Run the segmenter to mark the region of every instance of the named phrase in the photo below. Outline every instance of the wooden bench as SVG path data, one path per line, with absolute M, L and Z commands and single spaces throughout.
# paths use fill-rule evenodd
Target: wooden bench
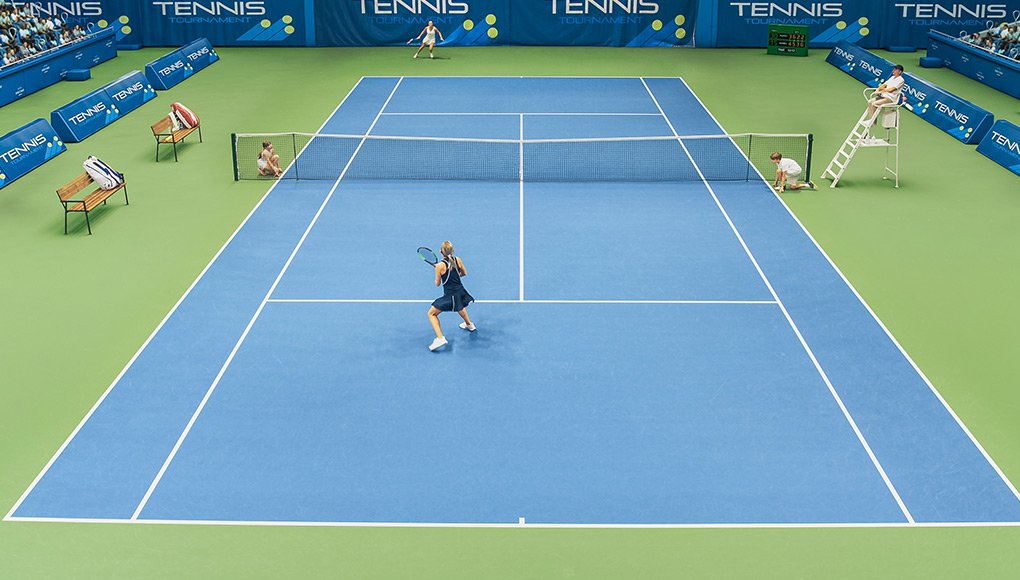
M 123 188 L 125 195 L 125 204 L 129 204 L 125 177 L 121 174 L 124 181 L 114 189 L 106 190 L 98 187 L 93 191 L 82 198 L 75 199 L 75 197 L 95 182 L 88 173 L 84 173 L 68 184 L 56 190 L 59 198 L 65 209 L 65 236 L 68 230 L 67 215 L 71 212 L 84 212 L 89 235 L 92 233 L 88 215 L 90 211 L 100 204 L 106 204 L 107 199 Z
M 156 154 L 156 160 L 159 161 L 159 145 L 163 143 L 169 143 L 173 145 L 175 163 L 178 159 L 177 154 L 176 144 L 183 141 L 185 137 L 197 130 L 199 135 L 200 143 L 202 139 L 200 126 L 189 128 L 184 128 L 177 130 L 172 129 L 173 124 L 168 115 L 156 123 L 150 126 L 157 143 Z

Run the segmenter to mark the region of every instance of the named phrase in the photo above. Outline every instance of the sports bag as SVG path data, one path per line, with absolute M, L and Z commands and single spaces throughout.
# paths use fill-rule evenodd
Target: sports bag
M 123 183 L 123 175 L 115 171 L 107 164 L 94 156 L 88 156 L 83 165 L 83 167 L 93 180 L 103 189 L 114 189 Z
M 181 125 L 185 128 L 196 128 L 199 124 L 199 119 L 189 108 L 178 102 L 171 105 L 171 109 L 180 121 Z

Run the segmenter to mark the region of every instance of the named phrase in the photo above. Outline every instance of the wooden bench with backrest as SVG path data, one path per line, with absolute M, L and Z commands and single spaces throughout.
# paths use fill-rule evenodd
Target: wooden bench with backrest
M 107 190 L 99 187 L 82 197 L 75 197 L 95 183 L 91 176 L 86 172 L 81 175 L 66 185 L 56 190 L 59 198 L 65 209 L 65 236 L 68 230 L 68 224 L 67 215 L 72 212 L 84 212 L 89 235 L 92 233 L 88 215 L 90 211 L 100 204 L 106 204 L 107 199 L 123 188 L 125 195 L 125 205 L 129 204 L 125 176 L 121 174 L 123 180 L 117 187 Z
M 159 161 L 159 145 L 163 143 L 169 143 L 173 145 L 175 161 L 178 161 L 177 154 L 176 144 L 183 141 L 185 137 L 197 130 L 200 142 L 202 141 L 200 125 L 192 128 L 182 128 L 177 130 L 173 130 L 173 123 L 169 116 L 165 116 L 159 121 L 151 126 L 152 131 L 157 143 L 156 154 L 156 160 Z

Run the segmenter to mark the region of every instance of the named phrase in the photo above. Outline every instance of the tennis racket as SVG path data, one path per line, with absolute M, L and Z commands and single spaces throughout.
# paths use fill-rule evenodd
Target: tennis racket
M 438 263 L 438 259 L 435 253 L 430 249 L 426 247 L 419 247 L 417 251 L 419 257 L 429 265 L 434 266 Z
M 435 267 L 439 261 L 435 253 L 430 249 L 426 247 L 419 247 L 417 251 L 418 254 L 421 259 L 431 266 Z M 451 275 L 451 268 L 448 264 L 446 273 L 441 282 L 444 286 Z
M 407 42 L 406 44 L 409 45 L 413 43 L 416 39 L 414 38 L 410 38 Z

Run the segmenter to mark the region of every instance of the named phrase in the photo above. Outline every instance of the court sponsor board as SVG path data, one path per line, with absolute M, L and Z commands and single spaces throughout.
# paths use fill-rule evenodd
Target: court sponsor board
M 1020 127 L 1004 120 L 997 120 L 978 145 L 976 150 L 1014 173 L 1020 176 Z
M 51 113 L 51 122 L 54 129 L 65 142 L 79 142 L 109 125 L 128 112 L 135 109 L 156 96 L 155 90 L 142 73 L 136 70 L 56 110 Z
M 870 52 L 851 42 L 842 41 L 832 48 L 825 61 L 870 87 L 876 87 L 891 74 L 893 63 Z
M 23 176 L 50 159 L 66 150 L 66 146 L 50 125 L 43 119 L 38 119 L 34 121 L 0 137 L 0 188 Z
M 196 72 L 208 66 L 219 59 L 209 40 L 205 38 L 199 38 L 177 50 L 171 52 L 145 65 L 145 75 L 149 82 L 158 90 L 165 90 L 170 88 L 186 79 Z
M 937 86 L 911 73 L 902 73 L 906 80 L 903 90 L 907 103 L 912 105 L 913 113 L 954 137 L 965 143 L 972 144 L 979 142 L 985 135 L 994 121 L 993 114 L 944 90 Z

